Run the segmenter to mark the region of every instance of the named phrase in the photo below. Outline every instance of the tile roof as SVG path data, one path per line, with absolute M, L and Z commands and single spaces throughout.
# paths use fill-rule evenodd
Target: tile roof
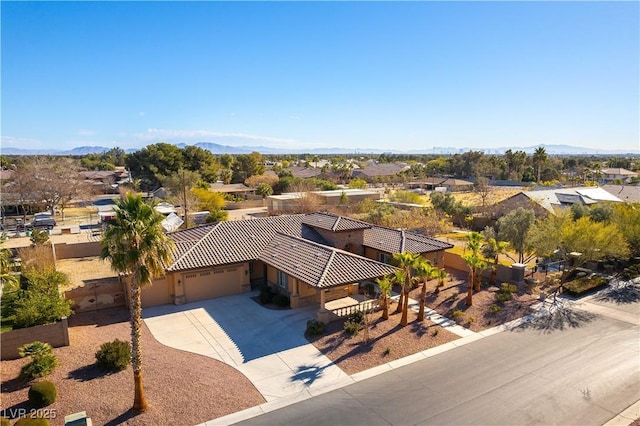
M 390 265 L 360 256 L 338 249 L 315 243 L 298 237 L 277 233 L 257 258 L 291 276 L 317 288 L 328 288 L 383 276 L 394 272 L 396 268 Z
M 220 222 L 216 224 L 180 231 L 169 234 L 176 244 L 173 263 L 166 269 L 170 271 L 185 270 L 255 260 L 276 232 L 282 232 L 325 244 L 325 240 L 313 229 L 302 225 L 303 215 L 294 215 L 278 216 L 236 221 Z
M 453 247 L 453 245 L 430 237 L 410 232 L 377 226 L 372 226 L 371 228 L 364 231 L 364 245 L 378 250 L 390 253 L 408 252 L 417 253 L 426 253 L 448 249 Z
M 316 212 L 306 215 L 303 220 L 303 223 L 309 226 L 332 231 L 345 231 L 370 228 L 373 225 L 361 221 L 348 218 L 325 212 Z

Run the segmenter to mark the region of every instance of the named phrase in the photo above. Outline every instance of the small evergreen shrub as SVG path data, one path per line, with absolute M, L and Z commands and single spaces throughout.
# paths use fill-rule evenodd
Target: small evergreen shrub
M 131 361 L 131 349 L 129 343 L 116 339 L 115 341 L 103 343 L 100 348 L 95 354 L 95 357 L 98 365 L 104 369 L 110 371 L 115 372 L 123 370 L 127 368 Z
M 30 406 L 34 408 L 40 408 L 45 407 L 55 402 L 57 395 L 57 391 L 55 386 L 52 382 L 48 381 L 41 381 L 33 384 L 30 388 L 28 392 L 28 398 Z
M 387 356 L 390 355 L 391 351 L 391 348 L 390 347 L 386 347 L 386 348 L 383 353 L 383 356 Z
M 320 335 L 324 333 L 325 329 L 325 324 L 319 321 L 315 320 L 309 320 L 308 322 L 307 320 L 306 332 L 310 335 Z
M 510 284 L 506 283 L 503 283 L 500 290 L 496 293 L 495 297 L 498 302 L 505 302 L 512 299 L 514 293 L 517 293 L 517 286 L 515 285 Z
M 358 333 L 360 328 L 360 324 L 350 320 L 345 321 L 345 322 L 343 327 L 345 332 L 351 336 L 356 336 Z
M 24 345 L 18 349 L 20 356 L 24 357 L 28 356 L 31 358 L 30 362 L 21 367 L 20 377 L 27 379 L 31 379 L 43 377 L 49 375 L 59 363 L 52 351 L 52 347 L 47 343 L 37 341 Z
M 491 313 L 496 314 L 500 312 L 502 308 L 499 306 L 495 304 L 492 304 L 489 309 Z
M 364 312 L 360 311 L 355 311 L 348 316 L 347 321 L 349 321 L 353 322 L 357 324 L 363 324 L 364 322 Z
M 29 417 L 23 417 L 18 420 L 14 425 L 15 426 L 50 426 L 50 422 L 49 420 L 45 418 Z
M 452 313 L 453 318 L 456 319 L 462 316 L 463 314 L 463 312 L 462 311 L 458 309 L 454 309 Z
M 264 305 L 272 303 L 272 301 L 275 295 L 271 289 L 270 287 L 266 286 L 260 289 L 259 299 L 260 303 Z
M 284 295 L 279 294 L 275 294 L 272 299 L 272 303 L 280 307 L 289 307 L 290 303 L 289 297 Z

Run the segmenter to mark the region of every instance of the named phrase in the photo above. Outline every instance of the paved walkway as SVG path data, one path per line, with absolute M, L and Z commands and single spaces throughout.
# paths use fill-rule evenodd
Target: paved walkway
M 234 367 L 241 372 L 252 382 L 268 402 L 285 398 L 290 401 L 311 396 L 318 391 L 341 386 L 352 381 L 347 375 L 304 338 L 307 320 L 314 318 L 315 309 L 311 308 L 291 310 L 273 310 L 261 308 L 250 297 L 256 293 L 250 293 L 186 304 L 179 306 L 167 305 L 143 309 L 144 321 L 156 339 L 164 345 L 214 358 Z

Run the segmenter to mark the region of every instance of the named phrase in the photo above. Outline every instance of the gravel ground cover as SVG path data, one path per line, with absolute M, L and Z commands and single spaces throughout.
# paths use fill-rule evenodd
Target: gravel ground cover
M 95 425 L 193 425 L 260 404 L 266 401 L 246 377 L 231 367 L 214 359 L 166 347 L 156 341 L 147 328 L 143 326 L 142 341 L 144 353 L 143 369 L 146 395 L 151 408 L 143 414 L 137 415 L 130 410 L 133 402 L 133 374 L 130 366 L 124 371 L 113 374 L 106 374 L 94 365 L 95 359 L 94 355 L 102 343 L 116 339 L 129 341 L 130 331 L 127 309 L 115 308 L 96 312 L 78 314 L 70 317 L 70 346 L 53 349 L 61 365 L 47 378 L 55 383 L 58 391 L 58 400 L 47 408 L 53 425 L 63 425 L 65 415 L 85 410 Z M 2 361 L 1 384 L 2 398 L 1 405 L 5 415 L 16 412 L 18 408 L 29 408 L 26 404 L 29 384 L 17 378 L 20 368 L 26 361 L 20 360 Z

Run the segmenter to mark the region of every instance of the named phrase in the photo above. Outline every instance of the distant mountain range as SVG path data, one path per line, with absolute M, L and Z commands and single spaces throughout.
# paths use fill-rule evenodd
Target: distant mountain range
M 547 145 L 543 144 L 526 147 L 474 148 L 434 147 L 430 149 L 403 151 L 394 149 L 388 150 L 360 148 L 362 149 L 342 148 L 290 149 L 285 149 L 261 146 L 234 146 L 224 145 L 208 142 L 199 142 L 193 144 L 214 154 L 246 154 L 256 151 L 262 154 L 315 154 L 319 155 L 332 154 L 380 154 L 384 153 L 407 154 L 450 154 L 463 153 L 469 151 L 481 151 L 487 154 L 493 154 L 500 155 L 510 149 L 514 151 L 523 151 L 528 154 L 532 154 L 538 147 L 544 147 L 547 155 L 639 155 L 640 151 L 630 152 L 625 150 L 605 149 L 595 149 L 565 145 Z M 109 151 L 109 147 L 95 146 L 82 146 L 67 150 L 44 149 L 0 148 L 0 155 L 70 155 L 81 156 L 94 153 L 101 153 Z M 177 143 L 176 146 L 183 148 L 191 144 Z M 139 149 L 129 149 L 125 152 L 134 152 Z

